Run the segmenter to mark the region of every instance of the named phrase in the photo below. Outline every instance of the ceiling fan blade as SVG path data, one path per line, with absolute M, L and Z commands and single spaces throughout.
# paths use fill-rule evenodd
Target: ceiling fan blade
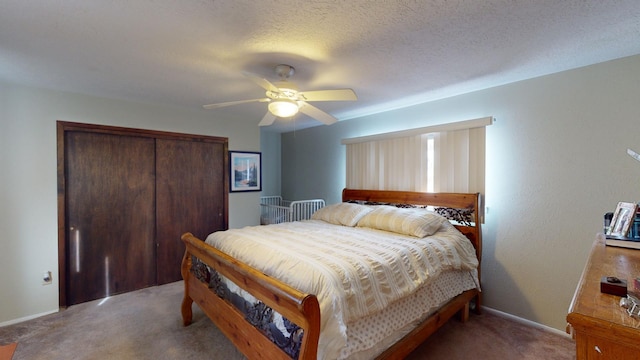
M 337 89 L 333 90 L 328 90 L 308 91 L 300 92 L 297 94 L 306 101 L 356 101 L 357 97 L 355 93 L 352 89 Z
M 271 100 L 268 98 L 263 98 L 261 99 L 257 99 L 243 100 L 220 103 L 219 103 L 204 105 L 203 107 L 206 109 L 214 109 L 229 106 L 246 103 L 255 102 L 267 102 Z
M 264 116 L 259 124 L 259 126 L 267 126 L 272 125 L 276 118 L 277 117 L 270 112 L 268 110 L 267 112 Z
M 256 75 L 248 72 L 243 72 L 243 75 L 253 81 L 261 87 L 268 91 L 276 92 L 280 92 L 279 91 L 278 87 L 277 87 L 267 80 Z
M 305 102 L 300 102 L 301 104 L 299 108 L 299 111 L 327 125 L 330 125 L 338 121 L 335 117 Z

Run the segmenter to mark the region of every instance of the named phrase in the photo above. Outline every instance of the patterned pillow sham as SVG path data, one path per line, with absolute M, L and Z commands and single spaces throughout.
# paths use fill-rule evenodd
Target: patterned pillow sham
M 351 227 L 355 226 L 362 217 L 373 210 L 373 208 L 367 206 L 351 203 L 340 203 L 336 204 L 328 205 L 316 211 L 310 218 L 314 220 L 320 220 L 337 225 L 352 226 Z
M 382 205 L 374 207 L 374 210 L 363 216 L 357 224 L 358 227 L 365 227 L 393 232 L 417 237 L 421 238 L 435 234 L 441 226 L 447 219 L 431 211 L 417 208 L 400 208 Z
M 461 209 L 442 207 L 438 207 L 434 209 L 434 212 L 450 220 L 456 221 L 458 223 L 467 226 L 471 226 L 474 222 L 474 213 L 472 209 Z

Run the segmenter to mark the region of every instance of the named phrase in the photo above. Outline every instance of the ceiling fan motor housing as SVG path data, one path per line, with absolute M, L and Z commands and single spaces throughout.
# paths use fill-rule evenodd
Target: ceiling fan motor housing
M 269 97 L 273 99 L 278 99 L 285 98 L 294 100 L 298 100 L 298 87 L 293 83 L 285 81 L 278 81 L 273 84 L 278 88 L 278 91 L 267 91 L 266 94 Z
M 295 74 L 295 68 L 289 65 L 284 64 L 280 64 L 275 67 L 275 73 L 282 79 L 287 79 Z

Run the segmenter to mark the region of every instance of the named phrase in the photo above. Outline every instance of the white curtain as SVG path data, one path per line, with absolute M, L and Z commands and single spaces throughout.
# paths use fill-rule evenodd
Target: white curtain
M 427 179 L 426 165 L 427 161 L 427 137 L 420 135 L 403 138 L 389 139 L 351 144 L 347 145 L 347 187 L 359 189 L 413 190 L 418 191 L 426 191 Z
M 434 175 L 433 192 L 479 192 L 484 194 L 485 180 L 485 127 L 470 129 L 440 132 L 432 134 L 434 139 Z
M 346 185 L 348 188 L 365 189 L 446 192 L 477 192 L 484 193 L 485 179 L 485 126 L 492 123 L 492 118 L 484 118 L 478 127 L 478 120 L 463 122 L 470 126 L 461 126 L 462 123 L 452 123 L 449 131 L 446 126 L 410 130 L 406 132 L 378 135 L 365 138 L 345 140 L 347 157 L 346 161 L 347 171 Z

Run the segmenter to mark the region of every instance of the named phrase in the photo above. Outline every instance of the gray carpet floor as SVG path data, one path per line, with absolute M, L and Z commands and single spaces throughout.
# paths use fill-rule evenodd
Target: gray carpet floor
M 194 323 L 187 327 L 182 327 L 180 310 L 183 288 L 181 281 L 73 306 L 60 312 L 21 323 L 0 328 L 0 345 L 18 342 L 13 360 L 112 359 L 217 359 L 240 360 L 244 358 L 198 308 L 194 305 Z M 481 315 L 472 315 L 469 322 L 461 323 L 455 317 L 411 354 L 408 358 L 412 360 L 429 359 L 435 360 L 444 359 L 575 359 L 575 344 L 571 339 L 557 334 L 534 328 L 486 312 Z

